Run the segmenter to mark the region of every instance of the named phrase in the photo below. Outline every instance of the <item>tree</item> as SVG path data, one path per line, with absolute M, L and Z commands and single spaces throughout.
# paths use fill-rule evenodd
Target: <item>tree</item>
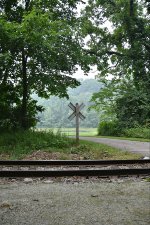
M 69 97 L 68 101 L 65 97 L 64 99 L 58 98 L 60 97 L 53 96 L 46 100 L 47 99 L 42 99 L 34 95 L 33 98 L 37 100 L 39 104 L 43 106 L 45 108 L 44 112 L 38 114 L 39 119 L 39 123 L 37 123 L 37 126 L 42 127 L 48 127 L 46 128 L 53 127 L 51 128 L 59 127 L 57 128 L 66 127 L 75 127 L 75 118 L 71 121 L 67 120 L 69 116 L 72 112 L 68 106 L 68 105 L 71 101 L 74 105 L 78 102 L 80 105 L 82 102 L 86 105 L 85 106 L 82 110 L 82 112 L 86 118 L 83 122 L 81 119 L 80 123 L 81 127 L 97 127 L 99 119 L 99 113 L 95 112 L 95 110 L 88 110 L 89 106 L 91 105 L 90 100 L 93 93 L 100 90 L 101 86 L 99 82 L 94 79 L 89 79 L 85 80 L 80 80 L 81 84 L 81 85 L 76 88 L 71 89 L 70 87 L 67 92 Z
M 130 128 L 138 126 L 149 126 L 150 110 L 150 102 L 145 93 L 142 92 L 144 91 L 136 91 L 138 90 L 134 87 L 132 87 L 132 89 L 128 91 L 122 96 L 116 99 L 116 107 L 115 107 L 117 118 L 119 122 L 119 125 L 123 128 Z
M 79 85 L 79 82 L 70 77 L 76 69 L 77 64 L 81 66 L 86 72 L 89 68 L 86 65 L 86 57 L 81 57 L 84 55 L 83 48 L 83 44 L 79 37 L 78 27 L 79 25 L 78 19 L 76 15 L 76 7 L 79 1 L 77 0 L 69 0 L 63 1 L 56 0 L 52 1 L 46 0 L 26 0 L 22 1 L 16 0 L 2 0 L 0 4 L 0 86 L 1 94 L 5 97 L 1 104 L 8 100 L 8 111 L 11 109 L 13 116 L 15 111 L 17 126 L 26 129 L 35 124 L 35 116 L 38 110 L 41 111 L 41 107 L 37 106 L 36 101 L 31 99 L 31 93 L 36 93 L 41 97 L 47 98 L 51 95 L 57 95 L 61 97 L 67 97 L 67 88 Z M 9 97 L 5 95 L 5 90 L 7 86 L 9 94 Z M 10 121 L 16 126 L 13 120 Z
M 149 78 L 149 72 L 148 70 L 150 65 L 149 59 L 150 55 L 149 50 L 149 19 L 148 15 L 144 12 L 144 4 L 135 0 L 125 0 L 117 1 L 119 0 L 110 1 L 96 0 L 94 1 L 89 1 L 89 5 L 87 6 L 85 15 L 84 16 L 84 31 L 89 37 L 88 47 L 87 54 L 96 55 L 95 60 L 101 73 L 100 75 L 105 77 L 110 74 L 116 76 L 122 76 L 129 73 L 135 78 L 135 82 L 145 79 L 148 87 L 149 87 L 150 83 Z
M 93 99 L 95 102 L 96 107 L 105 102 L 105 111 L 115 111 L 115 116 L 121 119 L 119 115 L 123 110 L 124 102 L 126 102 L 127 112 L 129 107 L 133 108 L 135 105 L 137 109 L 135 114 L 141 110 L 142 107 L 144 109 L 140 112 L 145 115 L 142 122 L 139 118 L 138 122 L 143 124 L 147 120 L 149 119 L 150 113 L 150 109 L 148 106 L 150 103 L 150 54 L 149 16 L 149 11 L 145 9 L 148 8 L 148 4 L 144 4 L 148 1 L 126 0 L 108 0 L 110 1 L 96 0 L 93 1 L 89 0 L 85 12 L 83 15 L 83 31 L 84 35 L 88 35 L 89 40 L 88 43 L 88 48 L 85 49 L 86 53 L 93 56 L 93 61 L 96 64 L 99 71 L 98 79 L 105 84 L 105 86 L 101 93 L 94 95 Z M 133 96 L 131 106 L 127 105 L 131 96 Z M 124 92 L 118 89 L 123 87 L 121 83 L 125 84 Z M 132 87 L 129 91 L 128 86 L 131 81 Z M 137 101 L 136 95 L 140 95 Z M 126 114 L 124 114 L 125 118 L 127 119 Z M 106 82 L 109 78 L 110 82 Z M 109 103 L 111 107 L 107 107 Z M 117 108 L 117 112 L 116 109 L 115 104 Z

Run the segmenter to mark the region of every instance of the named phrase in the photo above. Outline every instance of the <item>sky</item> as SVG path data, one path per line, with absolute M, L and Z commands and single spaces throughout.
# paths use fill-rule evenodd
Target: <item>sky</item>
M 77 69 L 76 73 L 74 73 L 73 77 L 77 79 L 95 79 L 95 77 L 96 73 L 95 72 L 96 70 L 93 66 L 93 68 L 88 74 L 88 76 L 84 74 L 83 69 L 82 71 L 81 67 L 78 66 L 78 71 Z M 78 12 L 79 16 L 80 15 L 80 11 L 83 10 L 86 5 L 86 4 L 79 3 L 77 8 Z M 86 2 L 87 2 L 87 0 L 83 1 Z
M 71 76 L 77 79 L 95 79 L 95 75 L 99 74 L 98 73 L 98 70 L 97 72 L 96 67 L 92 67 L 91 71 L 88 73 L 88 76 L 84 74 L 83 70 L 79 67 L 78 66 L 78 71 L 77 69 L 76 73 L 73 74 L 75 75 Z
M 84 73 L 81 69 L 79 66 L 77 71 L 76 72 L 76 73 L 73 74 L 73 77 L 77 79 L 95 79 L 95 76 L 99 74 L 99 71 L 98 71 L 96 66 L 92 66 L 94 67 L 91 67 L 91 70 L 88 74 L 88 76 L 84 74 Z M 84 0 L 85 4 L 81 3 L 79 3 L 77 8 L 78 12 L 79 16 L 82 9 L 83 11 L 84 9 L 85 8 L 87 4 L 87 0 Z M 108 21 L 106 21 L 104 26 L 108 28 L 109 28 L 110 32 L 112 30 L 111 23 Z M 89 40 L 88 36 L 86 39 Z

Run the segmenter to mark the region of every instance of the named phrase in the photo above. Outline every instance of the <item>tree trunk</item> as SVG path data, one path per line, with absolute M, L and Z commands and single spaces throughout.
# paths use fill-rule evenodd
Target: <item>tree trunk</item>
M 130 0 L 130 16 L 134 16 L 134 0 Z
M 25 50 L 23 47 L 22 52 L 22 98 L 21 115 L 21 128 L 24 130 L 28 129 L 28 124 L 27 111 L 28 95 L 28 91 L 27 74 L 27 56 L 25 54 Z M 25 9 L 27 12 L 29 7 L 30 1 L 31 0 L 25 0 Z
M 30 0 L 25 0 L 25 10 L 28 11 L 30 4 Z
M 26 69 L 27 58 L 26 60 L 24 49 L 22 51 L 22 90 L 23 88 L 22 95 L 22 103 L 21 114 L 22 112 L 21 119 L 21 129 L 22 127 L 25 131 L 28 127 L 27 120 L 27 109 L 28 93 L 27 77 L 27 67 Z

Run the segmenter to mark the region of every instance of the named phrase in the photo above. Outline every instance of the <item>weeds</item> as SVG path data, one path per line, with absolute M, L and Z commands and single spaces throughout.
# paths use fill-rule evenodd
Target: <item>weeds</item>
M 136 127 L 138 128 L 132 128 L 124 130 L 124 135 L 127 137 L 132 137 L 139 138 L 150 139 L 150 128 L 140 127 Z
M 58 156 L 57 159 L 96 159 L 136 159 L 141 156 L 127 152 L 122 151 L 112 147 L 102 144 L 95 143 L 87 141 L 80 141 L 80 145 L 76 146 L 74 140 L 65 136 L 66 135 L 59 133 L 61 132 L 54 133 L 51 131 L 46 132 L 44 131 L 25 131 L 27 132 L 6 133 L 0 135 L 0 158 L 5 158 L 5 154 L 8 159 L 22 159 L 28 156 L 32 158 L 32 154 L 40 152 L 41 156 L 39 156 L 39 160 L 45 153 L 45 159 L 51 157 L 52 153 L 56 154 Z
M 55 148 L 59 149 L 69 147 L 71 143 L 71 140 L 66 137 L 66 136 L 59 133 L 59 132 L 55 134 L 51 131 L 47 132 L 39 131 L 24 131 L 26 132 L 7 133 L 1 134 L 0 137 L 0 153 L 4 153 L 4 152 L 8 154 L 18 156 L 20 155 L 24 155 L 32 152 L 36 150 L 51 148 Z
M 148 177 L 144 179 L 146 182 L 150 182 L 150 177 Z

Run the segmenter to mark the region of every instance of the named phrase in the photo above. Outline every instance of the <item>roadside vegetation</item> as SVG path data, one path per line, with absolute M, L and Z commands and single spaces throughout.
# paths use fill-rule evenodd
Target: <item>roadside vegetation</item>
M 69 139 L 64 135 L 59 133 L 60 132 L 54 133 L 51 131 L 34 131 L 28 130 L 30 131 L 22 131 L 6 133 L 0 135 L 0 153 L 2 154 L 6 153 L 7 154 L 11 157 L 17 158 L 27 154 L 29 154 L 35 151 L 42 149 L 44 150 L 49 148 L 53 149 L 57 148 L 58 149 L 66 148 L 70 146 L 71 144 L 71 140 Z
M 145 142 L 150 142 L 150 139 L 138 138 L 127 137 L 121 136 L 122 137 L 112 136 L 95 136 L 98 138 L 107 138 L 111 139 L 124 140 L 134 141 Z
M 34 159 L 38 160 L 43 159 L 59 159 L 63 160 L 68 159 L 79 159 L 77 160 L 86 159 L 135 159 L 140 158 L 140 155 L 133 154 L 128 152 L 118 150 L 118 149 L 102 144 L 93 143 L 88 141 L 80 141 L 79 146 L 76 146 L 75 140 L 72 139 L 59 132 L 55 133 L 51 131 L 24 131 L 26 132 L 5 133 L 0 135 L 0 159 Z
M 149 38 L 148 40 L 149 32 L 149 10 L 150 4 L 146 1 L 128 0 L 130 1 L 97 1 L 91 4 L 91 11 L 87 6 L 87 12 L 85 9 L 85 16 L 88 15 L 88 20 L 94 20 L 94 23 L 89 25 L 87 29 L 90 33 L 91 37 L 98 36 L 99 40 L 93 44 L 93 38 L 88 42 L 91 54 L 94 55 L 95 51 L 97 66 L 100 70 L 97 76 L 97 78 L 102 85 L 100 91 L 93 94 L 92 99 L 93 104 L 92 107 L 100 113 L 100 122 L 98 130 L 98 135 L 118 136 L 122 136 L 136 138 L 143 138 L 150 139 L 150 74 L 149 69 L 150 65 L 149 56 Z M 112 25 L 113 29 L 112 30 L 105 28 L 99 26 L 102 24 L 100 15 L 107 19 Z M 95 14 L 93 19 L 93 16 L 93 12 L 99 12 Z M 96 29 L 94 24 L 98 24 Z M 106 40 L 107 45 L 102 40 Z M 101 13 L 100 14 L 98 9 L 100 9 Z M 104 51 L 107 54 L 103 54 Z M 111 73 L 111 79 L 109 78 Z M 112 14 L 112 9 L 114 10 Z
M 150 128 L 144 127 L 134 127 L 136 128 L 125 129 L 124 131 L 124 135 L 127 137 L 143 138 L 148 139 L 150 140 Z
M 80 136 L 97 137 L 107 138 L 125 140 L 138 141 L 145 142 L 149 142 L 150 140 L 150 129 L 146 128 L 135 128 L 127 129 L 123 132 L 125 133 L 120 133 L 117 137 L 116 133 L 112 133 L 110 136 L 110 128 L 106 128 L 108 129 L 104 132 L 98 130 L 101 128 L 85 128 L 81 127 L 80 130 Z M 64 134 L 67 136 L 74 136 L 76 135 L 76 131 L 75 128 L 38 128 L 37 131 L 53 131 L 54 133 L 61 132 L 59 133 Z
M 136 0 L 118 1 L 87 1 L 82 12 L 78 12 L 79 0 L 54 1 L 44 0 L 38 1 L 33 0 L 0 1 L 0 150 L 1 158 L 7 156 L 12 159 L 22 158 L 37 151 L 41 154 L 48 153 L 57 153 L 57 158 L 94 158 L 99 159 L 112 158 L 133 158 L 138 156 L 123 152 L 107 146 L 88 142 L 83 142 L 77 147 L 72 139 L 66 135 L 74 135 L 74 131 L 65 130 L 57 132 L 52 130 L 33 130 L 34 128 L 69 127 L 75 127 L 74 121 L 68 122 L 68 116 L 72 113 L 68 106 L 69 102 L 82 104 L 82 102 L 86 105 L 82 111 L 86 119 L 80 125 L 86 128 L 79 135 L 92 136 L 97 135 L 113 137 L 140 138 L 137 140 L 150 139 L 150 75 L 149 71 L 150 65 L 149 54 L 150 50 L 149 39 L 149 12 L 150 6 L 147 0 L 141 1 Z M 96 81 L 92 79 L 88 81 L 78 80 L 71 76 L 80 68 L 86 76 L 94 66 L 96 66 Z M 85 127 L 94 128 L 98 126 L 98 133 Z M 112 25 L 109 30 L 108 24 Z
M 146 140 L 150 140 L 150 130 L 149 126 L 138 126 L 131 128 L 126 128 L 122 127 L 118 121 L 103 121 L 99 123 L 98 130 L 98 135 L 101 136 L 116 136 L 122 138 L 120 137 L 131 138 L 137 138 L 137 139 L 145 141 Z
M 75 136 L 76 134 L 76 129 L 75 127 L 71 128 L 64 128 L 60 127 L 62 128 L 36 128 L 37 131 L 53 131 L 55 133 L 59 132 L 60 133 L 65 134 L 67 136 Z M 79 128 L 80 134 L 80 136 L 96 136 L 98 134 L 97 129 L 98 128 L 87 128 L 81 127 Z

